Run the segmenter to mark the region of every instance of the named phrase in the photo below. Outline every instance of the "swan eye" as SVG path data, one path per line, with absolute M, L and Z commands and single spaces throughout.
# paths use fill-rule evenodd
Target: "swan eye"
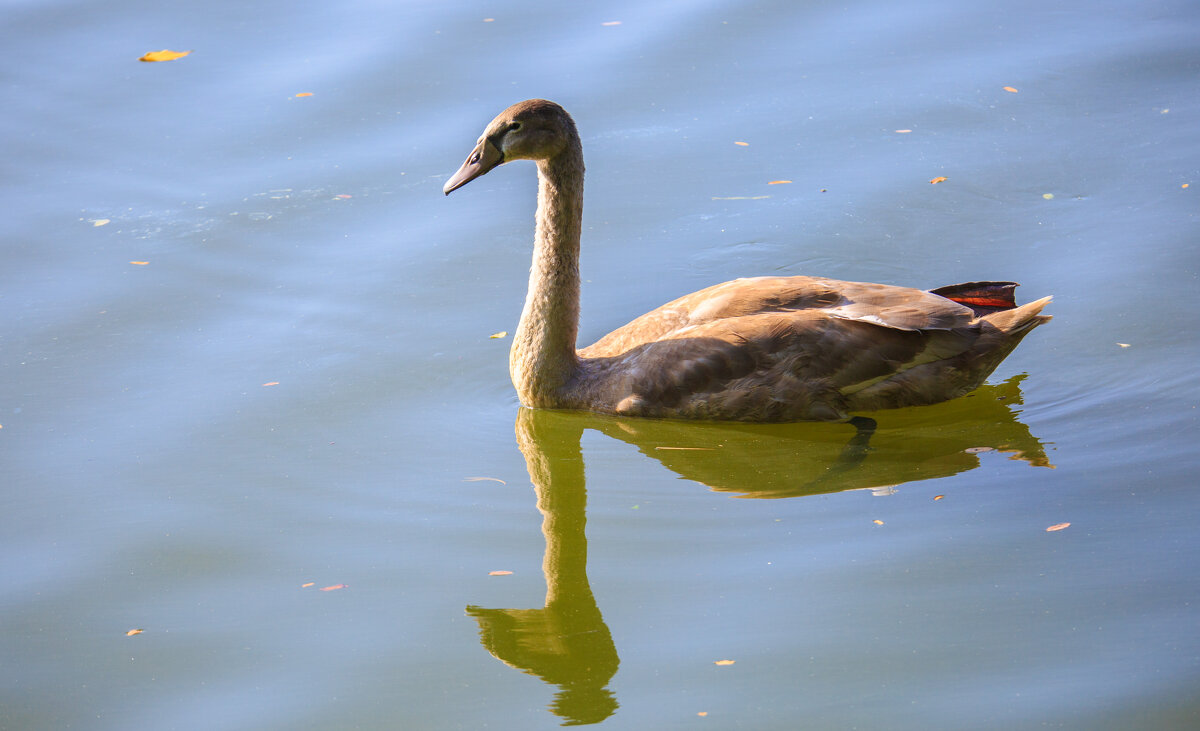
M 475 152 L 471 157 L 470 161 L 472 164 L 477 163 L 481 160 L 482 154 L 479 152 Z
M 520 130 L 522 126 L 521 122 L 514 121 L 509 125 L 508 132 L 516 131 Z

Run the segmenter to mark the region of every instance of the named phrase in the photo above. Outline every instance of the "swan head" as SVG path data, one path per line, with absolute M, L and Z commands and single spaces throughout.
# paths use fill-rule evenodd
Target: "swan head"
M 551 101 L 540 99 L 533 99 L 514 104 L 502 112 L 489 123 L 472 151 L 457 172 L 444 184 L 443 192 L 448 194 L 504 163 L 520 159 L 539 161 L 550 160 L 568 148 L 572 141 L 579 139 L 573 120 L 561 106 Z

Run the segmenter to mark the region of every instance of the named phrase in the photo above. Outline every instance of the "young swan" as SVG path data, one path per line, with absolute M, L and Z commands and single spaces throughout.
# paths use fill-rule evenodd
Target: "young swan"
M 851 412 L 929 404 L 958 397 L 976 388 L 1030 330 L 1052 318 L 1039 314 L 1051 297 L 1016 307 L 1013 282 L 976 282 L 927 290 L 799 276 L 737 279 L 681 297 L 630 322 L 583 349 L 576 350 L 580 289 L 579 258 L 584 172 L 581 142 L 572 119 L 557 103 L 535 98 L 512 105 L 489 123 L 465 163 L 444 185 L 446 195 L 503 163 L 525 158 L 536 162 L 539 182 L 533 260 L 526 300 L 510 351 L 510 373 L 522 404 L 530 407 L 584 410 L 634 416 L 753 421 L 846 420 Z

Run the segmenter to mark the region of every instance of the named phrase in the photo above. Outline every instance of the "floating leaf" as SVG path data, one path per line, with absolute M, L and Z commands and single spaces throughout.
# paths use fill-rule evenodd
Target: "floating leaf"
M 790 184 L 794 181 L 788 180 L 774 180 L 768 182 L 768 185 Z
M 1070 526 L 1072 524 L 1068 522 L 1064 522 L 1047 527 L 1045 531 L 1050 532 L 1060 531 Z
M 133 265 L 141 266 L 145 266 L 149 264 L 149 262 L 147 261 L 140 261 L 134 260 L 136 261 L 130 261 L 129 263 Z
M 1002 88 L 1004 90 L 1011 93 L 1018 93 L 1018 89 L 1015 88 L 1010 86 L 1006 86 Z
M 337 194 L 333 197 L 336 199 L 345 200 L 352 199 L 353 196 L 350 194 Z
M 873 523 L 877 525 L 885 525 L 884 521 L 877 519 L 875 519 L 874 521 L 873 519 Z
M 487 23 L 488 22 L 494 22 L 495 19 L 493 18 L 485 18 L 484 17 L 483 22 Z
M 945 495 L 938 495 L 934 496 L 933 500 L 936 501 L 944 499 Z
M 731 660 L 726 659 L 724 660 L 720 660 L 714 661 L 714 664 L 720 666 L 725 666 L 734 664 L 737 661 Z
M 910 129 L 897 129 L 894 133 L 901 134 L 907 134 L 912 132 L 912 130 Z
M 491 339 L 500 339 L 504 338 L 508 335 L 508 331 L 500 331 L 487 336 Z
M 1053 193 L 1045 193 L 1041 196 L 1046 200 L 1053 200 L 1055 196 L 1054 195 Z
M 333 591 L 342 589 L 347 588 L 348 585 L 342 584 L 337 584 L 320 588 L 319 590 L 323 592 Z
M 297 98 L 304 97 L 309 97 L 313 96 L 313 92 L 302 92 L 295 95 Z
M 110 223 L 110 219 L 96 219 L 92 221 L 92 225 L 95 227 L 103 226 Z
M 493 571 L 490 571 L 488 575 L 491 576 L 505 576 L 512 575 L 514 572 L 507 570 L 497 570 Z
M 1189 184 L 1187 183 L 1183 183 L 1181 186 L 1182 189 L 1187 189 L 1189 186 Z
M 1127 348 L 1131 347 L 1131 344 L 1118 342 L 1117 345 L 1122 348 Z
M 315 582 L 308 582 L 303 584 L 302 584 L 301 588 L 307 588 L 311 587 L 315 585 Z
M 131 629 L 126 632 L 126 636 L 132 636 L 140 634 L 144 632 L 144 629 L 137 628 Z
M 713 451 L 716 449 L 712 447 L 686 447 L 664 446 L 656 446 L 654 450 L 677 451 Z
M 614 26 L 621 25 L 623 21 L 608 21 L 600 23 L 603 26 Z
M 947 181 L 948 178 L 944 176 L 939 176 L 929 180 L 930 184 L 936 184 Z
M 732 144 L 738 145 L 736 146 L 741 146 L 746 147 L 744 146 L 749 146 L 749 143 L 742 141 L 736 141 Z
M 262 384 L 263 387 L 269 387 L 279 385 L 280 382 L 276 381 L 271 381 L 273 382 L 267 382 Z
M 698 716 L 703 717 L 707 716 L 709 712 L 703 711 L 697 713 Z
M 192 51 L 174 51 L 165 49 L 159 51 L 149 52 L 140 57 L 138 61 L 147 62 L 158 62 L 175 60 L 189 55 Z
M 464 478 L 464 481 L 474 482 L 481 481 L 493 481 L 504 485 L 507 483 L 503 480 L 498 478 L 481 476 L 474 477 L 468 477 Z

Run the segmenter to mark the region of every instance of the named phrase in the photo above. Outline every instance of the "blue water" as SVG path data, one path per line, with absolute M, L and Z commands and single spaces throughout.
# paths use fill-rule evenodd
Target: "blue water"
M 612 3 L 593 8 L 551 3 L 87 3 L 55 0 L 6 4 L 0 29 L 4 216 L 0 218 L 0 509 L 0 729 L 549 728 L 572 721 L 625 729 L 963 728 L 1174 729 L 1200 725 L 1200 630 L 1196 476 L 1200 147 L 1200 8 L 1189 2 L 1061 3 Z M 515 100 L 552 97 L 576 116 L 587 154 L 582 343 L 676 296 L 738 275 L 806 274 L 930 287 L 977 279 L 1016 279 L 1023 302 L 1052 293 L 1054 321 L 1031 335 L 977 394 L 945 405 L 883 414 L 861 463 L 842 460 L 854 431 L 844 424 L 730 428 L 520 412 L 507 376 L 507 346 L 525 293 L 535 182 L 530 166 L 507 165 L 445 199 L 440 190 L 492 116 Z M 138 63 L 141 54 L 164 48 L 194 51 L 176 62 Z

